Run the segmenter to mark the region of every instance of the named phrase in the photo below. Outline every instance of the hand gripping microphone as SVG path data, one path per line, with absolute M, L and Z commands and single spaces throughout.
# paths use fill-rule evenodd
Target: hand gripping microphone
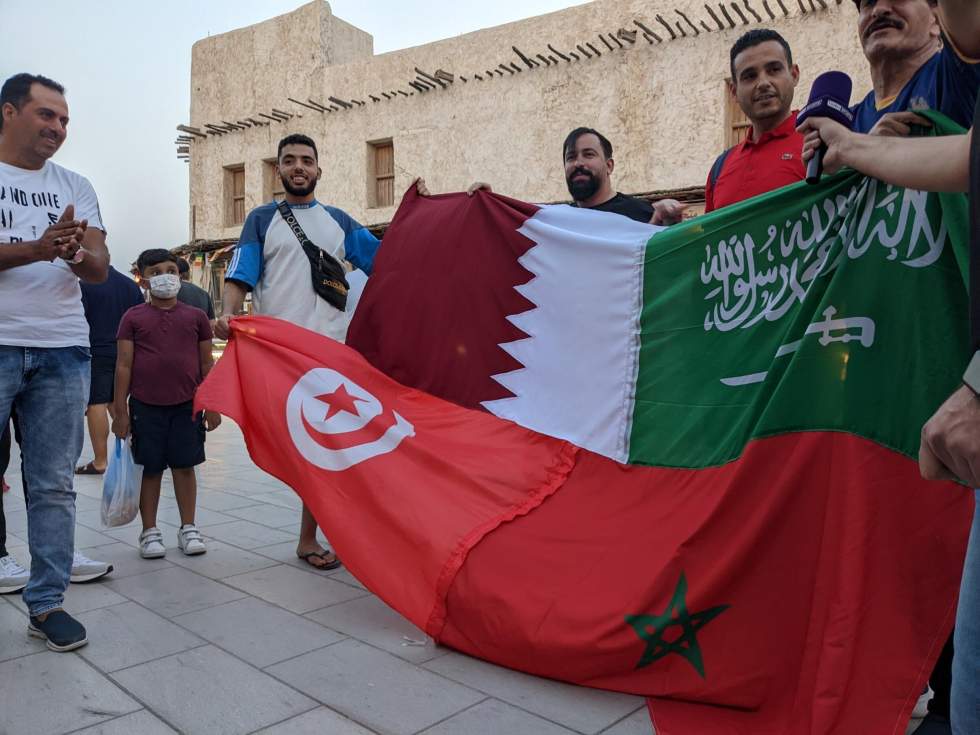
M 797 124 L 803 124 L 808 118 L 819 117 L 830 118 L 851 130 L 854 123 L 854 115 L 849 108 L 852 89 L 852 82 L 848 75 L 842 72 L 830 71 L 818 76 L 813 84 L 809 103 L 798 113 Z M 807 184 L 818 184 L 823 172 L 823 159 L 827 149 L 825 145 L 821 145 L 808 164 L 806 174 Z

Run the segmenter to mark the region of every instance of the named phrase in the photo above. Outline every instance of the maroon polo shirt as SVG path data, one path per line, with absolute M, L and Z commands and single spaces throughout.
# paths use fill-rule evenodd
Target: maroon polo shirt
M 142 402 L 154 405 L 175 405 L 192 400 L 196 389 L 202 379 L 200 361 L 199 342 L 212 340 L 213 334 L 207 315 L 200 309 L 178 302 L 170 309 L 162 309 L 149 304 L 134 306 L 125 313 L 119 325 L 117 339 L 134 342 L 130 395 Z
M 710 173 L 706 186 L 706 213 L 805 179 L 805 169 L 801 157 L 804 137 L 796 131 L 798 113 L 794 112 L 787 120 L 774 130 L 764 133 L 757 141 L 753 140 L 751 129 L 747 139 L 730 150 L 717 180 L 712 184 Z

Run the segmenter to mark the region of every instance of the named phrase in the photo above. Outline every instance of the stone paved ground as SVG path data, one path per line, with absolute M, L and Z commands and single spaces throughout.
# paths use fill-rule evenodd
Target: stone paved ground
M 57 735 L 64 733 L 119 735 L 181 732 L 190 734 L 367 735 L 374 733 L 442 735 L 650 735 L 651 726 L 641 698 L 567 685 L 503 669 L 439 647 L 368 592 L 346 570 L 318 573 L 295 558 L 295 536 L 299 521 L 299 501 L 288 488 L 250 463 L 237 428 L 228 420 L 208 438 L 209 461 L 199 471 L 198 522 L 210 544 L 204 557 L 184 558 L 176 548 L 177 510 L 168 476 L 161 502 L 160 524 L 169 547 L 166 560 L 142 561 L 136 551 L 137 526 L 103 530 L 99 518 L 100 478 L 79 477 L 76 545 L 89 556 L 114 563 L 115 572 L 103 581 L 70 587 L 65 606 L 88 627 L 90 644 L 76 653 L 56 654 L 26 635 L 26 618 L 20 596 L 0 597 L 0 735 Z M 5 497 L 11 553 L 27 563 L 26 524 L 16 471 L 7 476 L 14 489 Z

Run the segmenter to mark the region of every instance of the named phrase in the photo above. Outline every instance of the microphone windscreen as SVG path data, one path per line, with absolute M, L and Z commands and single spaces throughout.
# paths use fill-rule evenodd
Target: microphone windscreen
M 852 92 L 852 81 L 847 74 L 839 71 L 831 71 L 822 74 L 815 79 L 811 90 L 810 101 L 814 101 L 822 97 L 830 97 L 849 104 Z
M 829 117 L 849 128 L 853 126 L 854 117 L 849 108 L 851 95 L 853 86 L 850 77 L 845 73 L 837 71 L 830 71 L 820 75 L 815 80 L 811 90 L 810 101 L 799 113 L 797 121 L 801 124 L 810 117 Z

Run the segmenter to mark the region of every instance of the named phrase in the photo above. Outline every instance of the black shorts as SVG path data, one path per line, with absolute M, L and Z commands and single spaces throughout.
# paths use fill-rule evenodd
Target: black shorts
M 113 401 L 114 391 L 114 381 L 116 358 L 112 357 L 93 355 L 91 359 L 91 368 L 90 391 L 88 405 L 108 404 Z
M 148 405 L 130 396 L 129 404 L 133 450 L 135 462 L 143 466 L 146 474 L 159 474 L 167 468 L 180 469 L 193 467 L 205 461 L 205 428 L 201 416 L 194 416 L 191 402 L 168 406 Z

